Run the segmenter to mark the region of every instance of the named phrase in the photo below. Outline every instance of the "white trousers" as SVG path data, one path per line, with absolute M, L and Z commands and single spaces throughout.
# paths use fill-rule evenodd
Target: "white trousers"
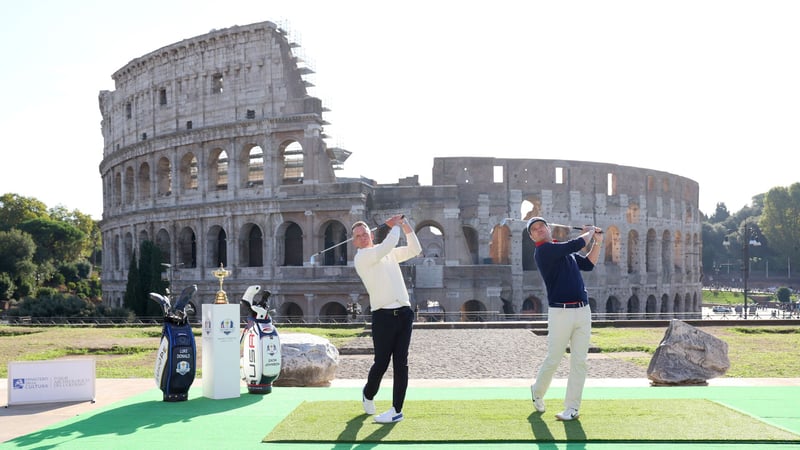
M 591 336 L 591 311 L 589 305 L 579 308 L 564 308 L 548 307 L 548 317 L 547 356 L 540 367 L 533 388 L 533 396 L 543 398 L 551 383 L 553 377 L 568 346 L 570 347 L 570 367 L 564 404 L 565 408 L 579 409 L 587 373 L 587 359 Z

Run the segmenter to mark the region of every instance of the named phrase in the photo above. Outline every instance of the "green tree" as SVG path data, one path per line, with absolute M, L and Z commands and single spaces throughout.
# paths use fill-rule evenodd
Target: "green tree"
M 20 269 L 20 264 L 26 261 L 31 262 L 36 250 L 36 246 L 31 235 L 16 229 L 12 229 L 8 231 L 0 231 L 0 272 L 5 272 L 15 277 Z
M 141 288 L 141 279 L 138 267 L 135 251 L 131 256 L 125 294 L 124 292 L 123 303 L 124 307 L 131 310 L 138 315 L 145 315 L 146 311 L 146 303 L 142 302 L 141 300 L 145 295 Z
M 37 218 L 49 218 L 46 205 L 40 201 L 34 198 L 20 196 L 12 193 L 6 193 L 0 197 L 0 230 L 6 231 L 13 228 L 17 228 L 19 224 L 25 221 Z
M 33 261 L 40 263 L 49 261 L 66 262 L 74 261 L 81 258 L 81 252 L 85 236 L 83 232 L 71 224 L 47 218 L 34 218 L 19 224 L 18 228 L 32 236 L 37 246 Z
M 98 223 L 90 215 L 82 213 L 77 209 L 70 211 L 61 205 L 57 206 L 49 210 L 49 214 L 52 219 L 67 223 L 75 227 L 84 233 L 84 239 L 81 245 L 80 252 L 82 256 L 96 264 L 96 255 L 102 247 L 101 235 Z
M 132 293 L 131 301 L 136 303 L 138 306 L 134 308 L 127 306 L 135 311 L 144 311 L 136 314 L 147 316 L 153 316 L 162 315 L 163 313 L 158 304 L 149 299 L 149 293 L 152 292 L 164 294 L 168 286 L 167 281 L 162 279 L 161 275 L 163 271 L 162 263 L 164 262 L 161 250 L 151 241 L 143 241 L 140 247 L 140 254 L 138 267 L 139 277 L 140 293 Z M 128 294 L 126 289 L 126 297 Z
M 795 183 L 787 188 L 783 187 L 774 187 L 766 194 L 763 211 L 759 223 L 761 230 L 769 241 L 777 256 L 781 260 L 785 260 L 789 257 L 793 256 L 797 248 L 797 243 L 800 238 L 800 183 Z
M 791 289 L 790 289 L 786 287 L 782 287 L 777 290 L 776 295 L 780 303 L 789 303 L 791 298 Z
M 716 205 L 716 209 L 713 215 L 709 218 L 709 222 L 714 223 L 720 223 L 725 221 L 730 216 L 730 212 L 728 210 L 724 202 L 718 202 Z

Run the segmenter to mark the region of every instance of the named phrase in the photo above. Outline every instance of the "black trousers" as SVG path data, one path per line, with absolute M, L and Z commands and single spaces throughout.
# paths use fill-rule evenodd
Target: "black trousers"
M 401 413 L 408 384 L 408 355 L 414 318 L 414 313 L 409 306 L 396 309 L 379 309 L 372 312 L 372 318 L 371 331 L 374 348 L 374 362 L 370 369 L 363 393 L 367 399 L 373 399 L 379 390 L 381 381 L 391 361 L 393 365 L 393 393 L 392 404 L 396 411 Z

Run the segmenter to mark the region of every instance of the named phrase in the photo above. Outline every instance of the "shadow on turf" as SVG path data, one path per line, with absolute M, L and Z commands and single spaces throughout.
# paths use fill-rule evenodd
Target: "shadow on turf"
M 235 409 L 249 406 L 262 400 L 262 396 L 245 395 L 240 397 L 221 400 L 210 399 L 205 397 L 194 398 L 183 402 L 143 401 L 113 408 L 74 422 L 53 428 L 48 428 L 8 441 L 23 446 L 40 444 L 40 448 L 47 448 L 47 440 L 68 437 L 78 438 L 94 436 L 120 436 L 131 435 L 142 429 L 155 429 L 175 423 L 190 423 L 193 418 L 230 411 Z
M 536 441 L 555 441 L 555 437 L 550 430 L 547 423 L 542 418 L 544 413 L 534 412 L 528 416 L 528 421 L 531 426 L 531 431 Z M 573 442 L 579 442 L 588 440 L 586 434 L 579 420 L 558 422 L 563 425 L 567 440 Z
M 374 420 L 372 416 L 364 414 L 353 418 L 347 422 L 345 428 L 338 436 L 337 441 L 346 442 L 356 442 L 360 430 L 366 422 Z M 367 436 L 364 440 L 371 441 L 379 441 L 387 435 L 395 424 L 386 424 Z

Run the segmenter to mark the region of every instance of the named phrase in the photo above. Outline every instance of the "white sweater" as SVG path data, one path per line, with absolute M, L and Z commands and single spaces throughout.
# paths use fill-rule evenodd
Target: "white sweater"
M 421 246 L 415 233 L 406 233 L 407 246 L 396 247 L 399 241 L 401 230 L 401 226 L 395 226 L 381 243 L 372 247 L 358 249 L 354 259 L 354 266 L 364 285 L 369 295 L 371 310 L 374 311 L 396 302 L 403 306 L 410 306 L 408 293 L 399 264 L 418 255 L 421 251 Z

